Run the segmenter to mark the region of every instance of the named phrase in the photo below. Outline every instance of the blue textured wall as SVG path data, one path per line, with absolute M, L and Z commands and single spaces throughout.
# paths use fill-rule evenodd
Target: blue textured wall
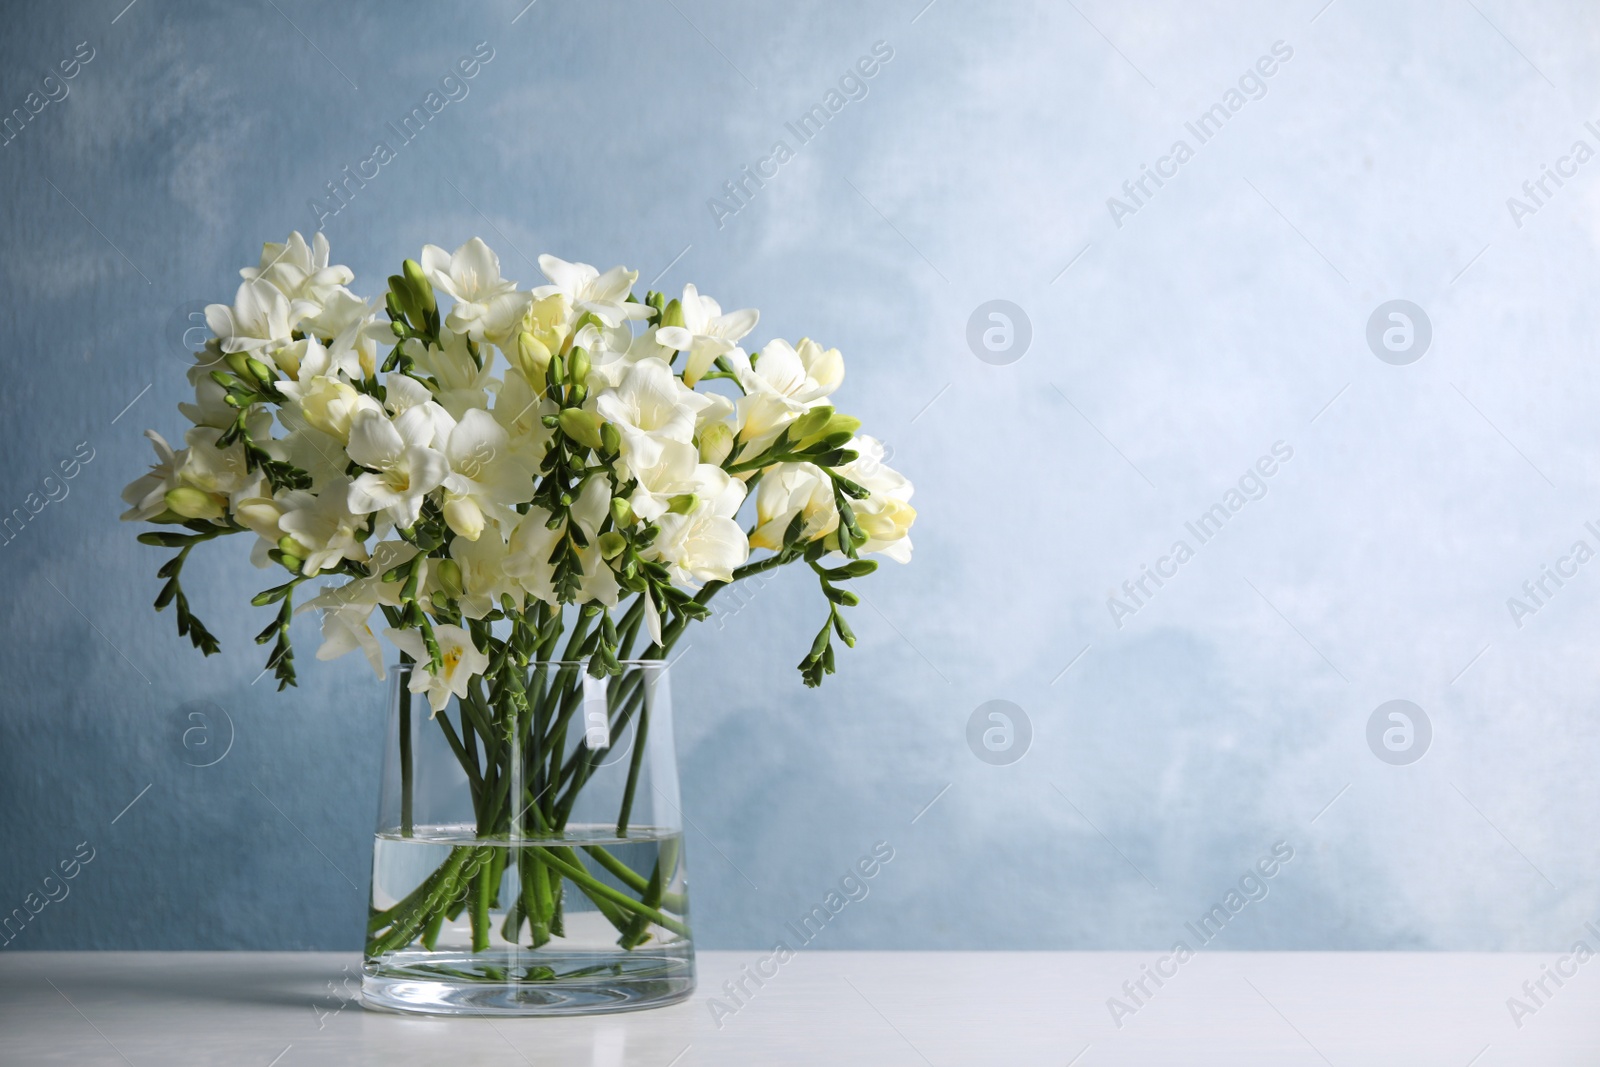
M 280 696 L 262 679 L 243 546 L 216 546 L 191 568 L 195 607 L 224 641 L 224 654 L 204 661 L 148 610 L 162 553 L 135 545 L 115 495 L 148 462 L 142 427 L 181 430 L 185 313 L 230 294 L 262 243 L 319 223 L 366 293 L 422 245 L 485 237 L 524 286 L 540 251 L 639 271 L 765 312 L 758 338 L 809 334 L 841 348 L 850 364 L 841 402 L 886 440 L 917 486 L 916 562 L 879 573 L 853 617 L 862 642 L 820 692 L 803 691 L 793 669 L 821 616 L 814 587 L 786 574 L 695 636 L 676 686 L 698 928 L 709 946 L 765 946 L 880 839 L 897 857 L 824 936 L 830 947 L 1165 947 L 1281 840 L 1295 853 L 1220 939 L 1229 947 L 1552 948 L 1600 910 L 1595 699 L 1600 563 L 1588 563 L 1515 619 L 1506 602 L 1600 527 L 1594 300 L 1600 161 L 1560 163 L 1578 139 L 1600 149 L 1600 20 L 1586 4 L 1432 3 L 1055 4 L 563 3 L 461 5 L 174 4 L 114 1 L 13 11 L 0 50 L 0 109 L 55 95 L 1 147 L 4 378 L 0 382 L 0 509 L 48 502 L 0 548 L 0 912 L 17 906 L 84 841 L 94 856 L 12 948 L 347 948 L 357 946 L 376 789 L 381 693 L 358 658 L 317 665 L 314 621 L 299 622 L 303 687 Z M 326 191 L 479 41 L 495 58 L 335 215 Z M 1415 701 L 1433 728 L 1424 758 L 1396 767 L 1368 747 L 1368 718 L 1389 699 Z M 1420 361 L 1392 366 L 1368 347 L 1368 317 L 1391 298 L 1419 304 L 1433 332 Z M 968 718 L 991 699 L 1014 702 L 1032 725 L 1025 759 L 994 766 L 968 746 Z M 974 309 L 1000 298 L 1024 309 L 1032 342 L 1014 363 L 981 361 L 967 339 Z M 894 54 L 807 144 L 787 129 L 881 40 Z M 1293 453 L 1204 545 L 1186 528 L 1278 443 Z M 745 202 L 707 203 L 782 140 L 793 155 Z M 83 41 L 94 53 L 64 84 L 41 79 Z M 1203 141 L 1185 126 L 1221 100 L 1227 122 Z M 43 481 L 82 444 L 94 456 L 68 481 Z M 1577 174 L 1526 194 L 1546 163 Z M 1147 564 L 1177 575 L 1127 595 Z M 1194 558 L 1161 564 L 1179 539 Z

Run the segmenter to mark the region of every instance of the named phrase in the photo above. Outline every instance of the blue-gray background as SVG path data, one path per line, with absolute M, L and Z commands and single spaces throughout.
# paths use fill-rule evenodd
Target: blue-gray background
M 1599 521 L 1595 290 L 1600 162 L 1590 162 L 1517 225 L 1506 203 L 1600 118 L 1600 17 L 1583 4 L 1466 0 L 1127 5 L 902 0 L 893 4 L 567 3 L 460 5 L 180 4 L 112 1 L 14 11 L 0 51 L 0 109 L 17 107 L 84 40 L 95 57 L 0 153 L 4 360 L 0 507 L 17 508 L 82 441 L 95 458 L 0 551 L 0 911 L 16 906 L 83 840 L 96 858 L 10 948 L 354 948 L 359 942 L 381 735 L 381 691 L 358 658 L 316 664 L 314 620 L 300 620 L 301 689 L 276 695 L 249 638 L 267 620 L 242 604 L 262 582 L 237 546 L 211 546 L 190 570 L 195 607 L 224 641 L 224 654 L 203 660 L 149 609 L 162 552 L 136 546 L 115 494 L 149 462 L 142 427 L 180 434 L 186 312 L 230 295 L 263 242 L 318 225 L 317 199 L 480 41 L 495 58 L 324 227 L 365 294 L 425 244 L 485 237 L 524 287 L 540 252 L 637 270 L 764 313 L 755 341 L 808 334 L 841 348 L 849 363 L 840 402 L 883 438 L 917 486 L 916 561 L 879 572 L 853 616 L 861 641 L 821 691 L 803 690 L 793 669 L 821 616 L 813 584 L 786 574 L 696 636 L 675 684 L 698 933 L 709 947 L 767 946 L 879 839 L 897 858 L 823 936 L 827 947 L 1164 948 L 1280 839 L 1295 857 L 1221 938 L 1234 948 L 1557 948 L 1600 909 L 1595 637 L 1600 630 L 1600 562 L 1584 567 L 1518 627 L 1505 603 Z M 1269 487 L 1119 628 L 1106 603 L 1279 440 L 1294 450 Z M 1031 749 L 1010 767 L 982 763 L 966 743 L 969 716 L 988 700 L 1013 701 L 1031 721 Z M 1419 763 L 1391 767 L 1367 747 L 1368 716 L 1398 697 L 1424 708 L 1434 737 Z M 1392 367 L 1368 349 L 1367 318 L 1395 297 L 1421 305 L 1434 335 L 1421 361 Z M 980 361 L 966 339 L 974 308 L 1012 300 L 1031 321 L 1031 345 L 1007 366 Z M 894 56 L 809 144 L 786 129 L 881 40 Z M 1184 129 L 1281 40 L 1293 54 L 1208 144 Z M 1106 200 L 1182 138 L 1195 157 L 1118 227 Z M 707 202 L 781 139 L 795 157 L 721 225 Z

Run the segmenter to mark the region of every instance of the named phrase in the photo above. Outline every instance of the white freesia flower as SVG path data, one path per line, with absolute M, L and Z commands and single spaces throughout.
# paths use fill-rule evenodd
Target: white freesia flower
M 251 563 L 259 568 L 266 568 L 274 565 L 268 554 L 286 533 L 278 523 L 286 510 L 285 501 L 275 497 L 265 478 L 258 470 L 248 483 L 231 496 L 229 509 L 234 521 L 259 535 L 256 543 L 252 546 Z
M 344 559 L 363 563 L 369 558 L 365 543 L 365 516 L 352 511 L 347 502 L 350 495 L 349 480 L 341 479 L 331 483 L 320 495 L 301 490 L 290 491 L 280 498 L 284 510 L 278 521 L 278 527 L 298 544 L 303 562 L 300 573 L 309 577 L 336 566 Z
M 740 440 L 747 443 L 747 455 L 758 452 L 778 436 L 786 426 L 812 407 L 822 403 L 842 382 L 844 374 L 843 360 L 837 349 L 824 350 L 815 342 L 803 338 L 798 349 L 781 340 L 773 340 L 754 357 L 746 359 L 736 351 L 732 356 L 737 376 L 746 394 L 737 401 Z
M 291 406 L 279 408 L 278 418 L 288 432 L 282 437 L 272 441 L 267 450 L 274 458 L 286 462 L 312 476 L 313 490 L 319 491 L 332 480 L 344 477 L 349 460 L 343 440 L 310 425 L 301 413 Z
M 591 365 L 588 379 L 589 389 L 596 391 L 616 387 L 633 364 L 652 358 L 670 364 L 675 355 L 674 351 L 656 342 L 657 329 L 653 327 L 636 336 L 627 321 L 615 327 L 599 326 L 587 323 L 573 338 L 573 347 L 582 347 L 588 354 Z
M 328 587 L 296 609 L 296 615 L 313 610 L 322 612 L 322 642 L 316 657 L 324 661 L 338 658 L 357 648 L 361 649 L 379 679 L 385 678 L 384 660 L 382 648 L 370 625 L 370 616 L 380 606 L 399 606 L 399 583 L 384 582 L 381 577 L 383 572 L 408 560 L 416 554 L 416 546 L 394 541 L 376 544 L 368 563 L 369 577 L 353 579 L 341 585 Z
M 425 344 L 416 338 L 407 339 L 402 350 L 415 361 L 416 369 L 433 380 L 437 387 L 436 399 L 454 418 L 459 419 L 470 409 L 486 407 L 487 390 L 491 382 L 491 367 L 488 359 L 480 366 L 468 349 L 466 336 L 442 327 L 440 334 L 442 344 Z
M 543 424 L 543 416 L 557 414 L 559 407 L 556 402 L 541 393 L 536 393 L 519 371 L 511 370 L 499 386 L 492 415 L 507 431 L 511 452 L 528 471 L 536 471 L 543 460 L 555 431 Z
M 628 301 L 628 297 L 638 276 L 638 271 L 629 271 L 619 265 L 602 274 L 591 264 L 567 262 L 552 255 L 545 254 L 538 257 L 539 267 L 552 284 L 534 288 L 531 293 L 536 300 L 559 294 L 567 297 L 576 315 L 591 313 L 609 326 L 618 326 L 623 320 L 648 318 L 653 311 L 649 306 Z
M 443 483 L 446 490 L 444 517 L 455 532 L 468 540 L 477 540 L 483 530 L 486 516 L 508 525 L 516 520 L 515 505 L 525 502 L 533 495 L 534 485 L 531 474 L 512 452 L 510 437 L 489 412 L 482 409 L 475 409 L 468 412 L 450 433 L 444 451 L 450 470 Z
M 707 581 L 731 582 L 733 570 L 748 561 L 751 545 L 734 517 L 746 497 L 745 483 L 731 477 L 719 467 L 702 463 L 697 470 L 696 505 L 686 514 L 670 513 L 660 516 L 657 523 L 661 532 L 651 547 L 656 558 L 667 564 L 676 583 L 695 586 Z
M 427 495 L 442 484 L 450 471 L 444 455 L 426 444 L 433 436 L 433 424 L 420 409 L 410 409 L 392 421 L 380 413 L 362 410 L 351 424 L 348 452 L 351 459 L 369 470 L 352 483 L 349 493 L 350 508 L 361 515 L 380 510 L 402 530 L 416 523 Z
M 506 571 L 511 549 L 507 542 L 512 530 L 492 524 L 493 528 L 475 540 L 459 537 L 453 540 L 450 551 L 451 557 L 460 566 L 463 592 L 459 599 L 463 615 L 468 618 L 479 619 L 500 606 L 502 597 L 508 595 L 520 609 L 526 593 L 523 584 Z M 549 544 L 554 545 L 554 534 Z
M 680 302 L 684 322 L 681 327 L 662 327 L 657 331 L 656 340 L 662 345 L 687 354 L 686 366 L 683 373 L 683 382 L 692 387 L 704 375 L 718 357 L 730 353 L 758 324 L 759 312 L 752 308 L 723 313 L 718 302 L 700 294 L 693 284 L 686 284 Z
M 196 426 L 185 434 L 185 458 L 178 471 L 180 483 L 210 494 L 226 496 L 243 487 L 249 479 L 243 447 L 239 442 L 220 449 L 216 443 L 222 432 L 214 427 Z
M 804 543 L 826 535 L 838 528 L 839 516 L 830 479 L 821 469 L 811 463 L 781 463 L 767 469 L 756 491 L 757 526 L 750 538 L 751 546 L 775 550 L 783 548 L 785 532 L 797 514 L 803 515 L 799 540 Z
M 564 522 L 550 530 L 551 512 L 534 504 L 518 519 L 511 533 L 504 563 L 505 573 L 516 580 L 528 594 L 547 603 L 557 603 L 551 557 L 565 533 Z M 609 509 L 610 494 L 606 479 L 595 477 L 586 482 L 571 510 L 573 519 L 585 534 L 588 546 L 577 551 L 583 570 L 578 601 L 596 600 L 608 605 L 616 604 L 620 590 L 614 575 L 601 556 L 597 542 L 598 531 Z
M 414 419 L 419 419 L 425 428 L 418 430 L 418 443 L 441 450 L 457 426 L 457 420 L 434 400 L 433 394 L 426 384 L 407 375 L 393 374 L 386 380 L 386 396 L 382 407 L 394 418 L 415 410 Z M 469 414 L 482 409 L 469 409 Z
M 599 531 L 609 512 L 611 497 L 609 482 L 602 476 L 593 476 L 586 481 L 571 509 L 572 519 L 583 531 L 588 544 L 577 551 L 582 565 L 582 578 L 578 593 L 580 602 L 594 600 L 612 607 L 618 602 L 620 590 L 614 574 L 602 556 L 597 541 Z
M 214 366 L 198 363 L 188 369 L 187 377 L 195 392 L 195 399 L 193 403 L 180 402 L 178 406 L 181 413 L 194 424 L 224 429 L 234 424 L 239 410 L 230 406 L 225 401 L 227 391 L 210 376 Z M 268 428 L 271 423 L 271 413 L 262 412 L 266 416 L 265 423 Z
M 386 628 L 384 634 L 401 650 L 416 660 L 408 688 L 412 693 L 425 693 L 434 715 L 446 707 L 451 696 L 465 698 L 472 677 L 482 674 L 489 665 L 489 657 L 477 649 L 469 633 L 456 625 L 442 624 L 433 628 L 436 641 L 441 653 L 442 663 L 437 676 L 428 669 L 432 660 L 423 636 L 415 631 Z
M 264 353 L 270 357 L 273 350 L 292 341 L 291 333 L 295 325 L 303 316 L 316 310 L 315 305 L 299 300 L 291 302 L 282 291 L 264 281 L 244 281 L 238 288 L 233 305 L 209 304 L 205 311 L 207 324 L 217 338 L 223 352 Z
M 859 434 L 846 446 L 858 453 L 858 459 L 837 469 L 840 474 L 867 489 L 871 495 L 865 499 L 851 502 L 858 524 L 869 540 L 857 550 L 863 554 L 881 554 L 900 563 L 909 563 L 913 551 L 909 531 L 917 513 L 909 503 L 913 490 L 912 482 L 885 464 L 885 448 L 877 439 Z
M 652 522 L 667 512 L 674 497 L 695 492 L 697 486 L 695 480 L 700 458 L 694 446 L 674 441 L 663 442 L 658 460 L 653 466 L 632 468 L 631 473 L 638 483 L 628 499 L 631 509 L 643 521 Z
M 282 381 L 278 383 L 278 390 L 291 401 L 293 411 L 309 426 L 338 440 L 341 446 L 348 442 L 352 423 L 358 413 L 382 414 L 382 407 L 373 397 L 359 392 L 345 380 L 334 376 L 320 375 L 297 381 Z
M 158 460 L 146 474 L 134 480 L 122 491 L 121 499 L 131 507 L 120 516 L 123 521 L 150 521 L 168 510 L 165 500 L 167 492 L 179 485 L 178 470 L 186 459 L 186 450 L 175 452 L 164 438 L 154 430 L 145 430 L 145 436 L 150 440 Z
M 706 394 L 710 402 L 697 414 L 695 440 L 702 462 L 721 465 L 733 449 L 739 428 L 735 423 L 736 407 L 732 400 L 720 394 Z
M 451 331 L 468 336 L 475 342 L 483 343 L 487 331 L 502 337 L 514 327 L 526 308 L 527 296 L 515 293 L 515 283 L 501 278 L 499 258 L 480 238 L 474 237 L 461 246 L 452 254 L 435 245 L 426 245 L 422 251 L 420 265 L 434 287 L 450 296 L 455 302 L 444 321 Z
M 628 368 L 615 388 L 602 391 L 596 399 L 596 412 L 616 428 L 621 438 L 623 457 L 633 469 L 649 468 L 659 462 L 664 442 L 692 443 L 697 413 L 712 402 L 707 396 L 690 391 L 673 373 L 667 364 L 658 359 L 644 359 Z
M 239 273 L 247 281 L 264 281 L 280 291 L 291 301 L 300 300 L 319 307 L 325 303 L 330 293 L 353 280 L 354 276 L 347 266 L 329 265 L 329 246 L 325 234 L 317 231 L 310 246 L 298 231 L 293 231 L 285 243 L 265 243 L 258 268 L 243 268 Z
M 502 564 L 505 574 L 516 582 L 529 595 L 546 603 L 556 603 L 551 557 L 563 534 L 562 528 L 550 529 L 548 525 L 553 516 L 548 510 L 535 505 L 519 518 L 510 533 L 508 545 Z
M 320 313 L 304 323 L 304 328 L 317 338 L 329 338 L 325 359 L 302 373 L 328 374 L 338 370 L 352 380 L 370 378 L 376 374 L 378 345 L 394 343 L 387 319 L 378 318 L 383 304 L 379 301 L 365 301 L 341 286 L 329 293 Z

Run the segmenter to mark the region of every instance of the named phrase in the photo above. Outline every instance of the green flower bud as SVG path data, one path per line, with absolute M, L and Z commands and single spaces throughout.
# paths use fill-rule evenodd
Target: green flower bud
M 580 386 L 584 384 L 590 369 L 590 360 L 584 348 L 575 346 L 572 351 L 569 358 L 567 380 L 571 385 Z
M 696 494 L 690 493 L 674 495 L 670 499 L 668 509 L 669 513 L 684 515 L 690 514 L 700 502 Z
M 277 379 L 275 372 L 263 362 L 254 358 L 248 358 L 246 362 L 247 369 L 254 378 L 264 386 L 273 384 Z
M 441 588 L 445 595 L 453 599 L 461 596 L 463 591 L 461 568 L 455 560 L 447 557 L 438 561 L 433 568 L 433 572 L 438 578 Z
M 515 358 L 519 369 L 530 384 L 535 384 L 544 376 L 551 361 L 551 353 L 548 347 L 531 333 L 525 330 L 518 335 L 515 347 Z
M 406 283 L 411 292 L 414 307 L 424 314 L 431 314 L 437 309 L 433 288 L 420 266 L 415 260 L 407 259 L 402 263 Z
M 620 434 L 612 423 L 606 422 L 601 425 L 601 437 L 604 451 L 608 453 L 615 453 L 619 451 L 621 442 Z
M 848 443 L 862 424 L 859 419 L 846 415 L 834 413 L 830 416 L 820 428 L 806 437 L 797 440 L 797 446 L 801 447 L 819 441 L 829 442 L 832 447 L 838 447 Z
M 225 501 L 194 487 L 180 486 L 168 491 L 165 495 L 165 503 L 170 510 L 186 519 L 212 520 L 222 517 L 226 513 Z
M 685 323 L 680 300 L 674 298 L 666 306 L 662 313 L 660 325 L 666 327 L 682 327 Z
M 617 557 L 626 547 L 626 541 L 621 534 L 613 530 L 601 535 L 598 542 L 602 557 L 607 560 L 611 560 Z
M 561 430 L 570 439 L 594 449 L 603 449 L 600 428 L 602 421 L 600 415 L 577 408 L 567 408 L 560 412 L 558 419 Z
M 614 523 L 621 527 L 628 527 L 633 525 L 637 520 L 635 515 L 628 501 L 620 497 L 614 497 L 610 503 L 610 510 Z
M 296 540 L 290 535 L 285 535 L 277 541 L 277 548 L 287 555 L 293 555 L 303 558 L 309 555 L 310 549 Z
M 239 378 L 247 378 L 251 376 L 248 364 L 250 358 L 247 353 L 237 352 L 228 354 L 224 358 L 225 363 Z
M 707 426 L 701 433 L 698 446 L 701 462 L 720 466 L 733 449 L 735 435 L 732 427 L 723 421 Z
M 789 435 L 791 440 L 798 443 L 815 434 L 825 426 L 834 413 L 834 409 L 827 405 L 820 405 L 809 410 L 794 421 L 789 428 Z

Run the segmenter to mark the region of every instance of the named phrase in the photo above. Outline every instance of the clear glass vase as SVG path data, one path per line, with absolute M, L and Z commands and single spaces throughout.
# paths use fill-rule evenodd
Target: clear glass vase
M 411 669 L 403 664 L 391 674 L 389 721 L 373 865 L 363 984 L 364 1001 L 376 1009 L 445 1014 L 561 1015 L 641 1009 L 684 1000 L 694 989 L 695 972 L 667 666 L 659 661 L 623 662 L 620 676 L 592 678 L 582 662 L 533 663 L 516 681 L 520 695 L 475 679 L 468 695 L 433 715 L 425 695 L 408 692 Z

